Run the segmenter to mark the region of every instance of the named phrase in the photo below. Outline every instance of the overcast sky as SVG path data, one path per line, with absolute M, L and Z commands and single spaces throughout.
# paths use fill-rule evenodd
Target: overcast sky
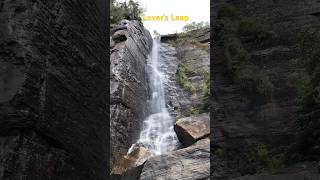
M 210 0 L 136 0 L 134 1 L 139 2 L 140 6 L 145 10 L 144 15 L 149 16 L 160 16 L 165 15 L 169 16 L 169 21 L 143 21 L 144 25 L 150 32 L 152 35 L 154 30 L 155 30 L 161 34 L 168 34 L 182 31 L 183 26 L 194 21 L 197 22 L 205 21 L 208 22 L 210 21 Z M 175 16 L 188 16 L 189 18 L 188 22 L 180 21 L 171 21 L 171 14 Z

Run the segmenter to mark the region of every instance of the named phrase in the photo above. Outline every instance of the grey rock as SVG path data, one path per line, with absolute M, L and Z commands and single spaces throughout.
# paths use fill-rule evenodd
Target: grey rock
M 118 34 L 126 35 L 126 41 L 115 41 L 114 47 L 111 51 L 110 64 L 110 94 L 111 100 L 110 113 L 111 158 L 111 164 L 112 164 L 126 154 L 130 146 L 138 139 L 144 118 L 148 115 L 148 108 L 147 101 L 149 98 L 149 91 L 146 67 L 147 59 L 152 47 L 152 38 L 149 32 L 137 21 L 131 21 L 123 20 L 115 32 L 111 36 Z
M 144 166 L 139 180 L 148 180 L 152 179 L 156 180 L 169 179 L 178 179 L 185 180 L 204 179 L 210 177 L 210 138 L 205 139 L 201 140 L 189 147 L 158 156 L 153 157 L 148 160 L 147 161 Z
M 21 179 L 102 179 L 107 179 L 107 156 L 109 152 L 107 145 L 107 123 L 108 115 L 106 110 L 108 85 L 106 80 L 108 52 L 105 34 L 106 26 L 106 2 L 101 0 L 85 1 L 76 0 L 72 1 L 0 1 L 0 179 L 16 180 Z
M 117 31 L 113 34 L 111 39 L 117 43 L 127 40 L 126 33 L 126 31 L 124 30 L 119 30 L 121 31 Z
M 118 25 L 114 26 L 110 31 L 110 34 L 113 34 L 117 31 L 122 30 L 126 30 L 127 28 L 127 26 L 125 25 Z
M 217 44 L 213 44 L 215 52 L 212 57 L 213 77 L 212 83 L 213 91 L 213 106 L 211 112 L 212 116 L 211 121 L 211 144 L 213 149 L 223 149 L 226 155 L 218 159 L 214 154 L 211 162 L 213 179 L 228 179 L 231 177 L 243 176 L 249 174 L 254 174 L 264 167 L 257 161 L 250 161 L 244 154 L 250 153 L 260 144 L 265 144 L 271 157 L 276 152 L 284 152 L 293 141 L 295 131 L 293 127 L 297 119 L 296 113 L 297 109 L 295 98 L 297 94 L 292 86 L 288 81 L 290 74 L 297 70 L 292 64 L 291 60 L 299 57 L 299 52 L 296 47 L 299 42 L 300 33 L 311 27 L 318 27 L 320 23 L 319 15 L 320 5 L 317 0 L 294 0 L 289 2 L 284 0 L 274 1 L 264 0 L 254 1 L 214 0 L 210 10 L 217 11 L 212 14 L 211 23 L 215 24 L 216 12 L 219 11 L 220 3 L 227 3 L 235 6 L 243 16 L 244 18 L 249 17 L 250 19 L 268 26 L 272 32 L 272 37 L 264 42 L 257 42 L 240 37 L 244 46 L 251 56 L 252 63 L 256 65 L 263 71 L 270 72 L 269 76 L 274 86 L 274 91 L 271 97 L 263 97 L 259 94 L 244 90 L 228 76 L 222 62 L 224 58 L 222 54 L 218 52 Z M 272 179 L 273 175 L 265 178 Z M 287 176 L 295 179 L 296 176 Z
M 200 139 L 210 135 L 210 119 L 209 114 L 205 113 L 200 115 L 182 118 L 177 120 L 174 126 L 174 129 L 180 142 L 186 147 L 190 146 L 191 145 Z

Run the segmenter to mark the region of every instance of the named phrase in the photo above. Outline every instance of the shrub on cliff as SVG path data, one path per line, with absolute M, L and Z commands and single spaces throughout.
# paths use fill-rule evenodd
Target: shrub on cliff
M 143 9 L 140 7 L 138 2 L 134 2 L 133 0 L 129 0 L 128 2 L 118 2 L 115 0 L 111 0 L 110 3 L 110 24 L 115 24 L 119 22 L 123 19 L 132 20 L 139 20 L 141 21 L 140 15 L 143 13 Z

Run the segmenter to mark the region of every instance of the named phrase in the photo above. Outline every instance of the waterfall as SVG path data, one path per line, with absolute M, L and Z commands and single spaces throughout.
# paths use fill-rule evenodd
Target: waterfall
M 166 106 L 164 88 L 163 84 L 165 80 L 165 76 L 159 69 L 160 64 L 159 61 L 160 36 L 158 36 L 153 39 L 153 46 L 151 55 L 148 60 L 148 67 L 151 72 L 149 74 L 150 89 L 152 94 L 150 102 L 151 114 L 144 120 L 143 124 L 143 128 L 139 138 L 136 144 L 132 145 L 128 152 L 129 154 L 134 146 L 134 145 L 138 144 L 143 146 L 153 151 L 157 155 L 169 152 L 175 150 L 178 143 L 176 135 L 173 128 L 174 122 L 174 118 L 170 116 L 170 115 Z

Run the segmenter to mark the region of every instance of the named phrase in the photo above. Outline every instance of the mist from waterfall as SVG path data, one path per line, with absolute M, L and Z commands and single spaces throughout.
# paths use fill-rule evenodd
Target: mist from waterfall
M 157 155 L 169 152 L 175 150 L 178 143 L 176 135 L 173 128 L 174 122 L 174 118 L 171 117 L 166 106 L 164 88 L 163 84 L 165 80 L 165 76 L 159 69 L 160 64 L 159 63 L 160 36 L 158 36 L 153 39 L 153 46 L 151 55 L 148 60 L 148 67 L 150 71 L 148 79 L 149 78 L 151 94 L 152 96 L 150 102 L 151 114 L 144 120 L 142 132 L 140 133 L 140 137 L 136 144 L 139 144 L 153 151 Z M 130 148 L 128 153 L 130 153 L 134 145 Z

